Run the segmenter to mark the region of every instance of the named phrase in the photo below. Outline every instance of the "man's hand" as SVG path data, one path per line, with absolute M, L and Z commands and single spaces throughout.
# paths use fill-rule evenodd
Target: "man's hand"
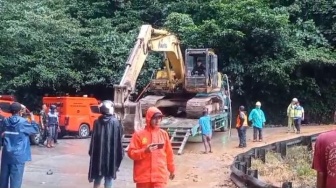
M 175 178 L 175 174 L 174 173 L 170 173 L 169 178 L 171 180 L 173 180 Z
M 30 117 L 31 121 L 35 121 L 33 112 L 30 112 Z
M 151 144 L 146 148 L 145 152 L 147 153 L 151 153 L 153 151 L 158 149 L 158 146 L 156 145 Z

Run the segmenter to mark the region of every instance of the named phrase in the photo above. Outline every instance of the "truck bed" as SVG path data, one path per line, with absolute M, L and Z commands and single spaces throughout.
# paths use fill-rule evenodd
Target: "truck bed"
M 170 141 L 174 150 L 179 154 L 182 154 L 184 147 L 188 140 L 191 141 L 190 138 L 198 138 L 199 133 L 198 130 L 199 125 L 198 123 L 198 119 L 192 119 L 173 117 L 164 117 L 161 123 L 160 127 L 168 132 L 170 137 Z M 218 130 L 223 131 L 228 127 L 228 112 L 219 112 L 219 113 L 211 115 L 210 116 L 212 127 L 214 131 Z M 126 149 L 128 145 L 131 135 L 124 135 L 123 140 L 123 144 Z M 145 118 L 143 118 L 143 125 L 145 125 Z

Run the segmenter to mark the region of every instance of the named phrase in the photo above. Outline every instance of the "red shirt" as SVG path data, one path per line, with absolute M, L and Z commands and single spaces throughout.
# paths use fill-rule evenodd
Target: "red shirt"
M 326 187 L 324 188 L 335 188 L 336 182 L 336 131 L 328 131 L 330 132 L 323 133 L 318 136 L 315 144 L 315 148 L 313 161 L 312 168 L 316 170 L 318 172 L 322 172 L 326 177 Z

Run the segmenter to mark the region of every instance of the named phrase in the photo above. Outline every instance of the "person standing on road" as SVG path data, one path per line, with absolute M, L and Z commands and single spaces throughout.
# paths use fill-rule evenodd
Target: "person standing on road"
M 211 144 L 212 133 L 211 120 L 209 115 L 207 109 L 204 109 L 202 118 L 201 116 L 199 120 L 199 128 L 201 132 L 202 136 L 202 140 L 205 148 L 204 154 L 207 154 L 208 152 L 207 145 L 209 148 L 209 152 L 212 153 L 212 149 Z
M 21 188 L 24 171 L 25 164 L 27 161 L 31 161 L 31 156 L 30 141 L 29 139 L 30 135 L 37 134 L 39 130 L 38 126 L 34 119 L 34 114 L 30 113 L 31 122 L 21 116 L 22 110 L 22 104 L 15 102 L 10 105 L 10 109 L 12 116 L 8 118 L 4 119 L 0 132 L 0 134 L 4 142 L 1 160 L 0 181 L 0 188 L 8 188 L 10 183 L 10 188 Z
M 58 144 L 58 135 L 61 131 L 59 125 L 59 120 L 55 127 L 55 131 L 54 138 L 53 140 L 55 144 Z M 55 112 L 57 113 L 58 119 L 59 117 L 59 113 L 57 112 L 57 108 L 55 105 Z
M 58 113 L 56 111 L 56 107 L 55 105 L 51 105 L 50 107 L 50 111 L 48 113 L 47 128 L 48 132 L 47 147 L 49 148 L 54 147 L 54 145 L 53 143 L 55 138 L 55 134 L 57 130 L 55 129 L 58 127 L 59 121 Z
M 99 110 L 102 115 L 96 120 L 95 119 L 93 129 L 89 152 L 90 158 L 90 163 L 88 177 L 89 182 L 94 182 L 93 188 L 99 188 L 103 177 L 105 182 L 104 187 L 107 188 L 112 188 L 112 181 L 117 178 L 116 174 L 119 168 L 124 156 L 124 150 L 122 145 L 122 141 L 123 131 L 122 126 L 116 116 L 114 112 L 114 106 L 113 102 L 109 100 L 106 100 L 99 104 Z
M 243 148 L 246 147 L 246 132 L 248 125 L 247 116 L 245 111 L 245 107 L 244 106 L 240 106 L 239 109 L 239 113 L 237 117 L 236 124 L 236 128 L 238 133 L 239 141 L 239 148 Z
M 255 142 L 257 141 L 257 137 L 259 134 L 259 142 L 262 142 L 263 137 L 262 130 L 266 120 L 265 117 L 263 110 L 259 109 L 261 108 L 261 104 L 259 101 L 256 103 L 256 107 L 250 112 L 249 117 L 249 121 L 252 121 L 253 131 L 253 142 Z
M 294 112 L 296 105 L 296 104 L 298 101 L 298 99 L 297 98 L 293 98 L 291 103 L 289 105 L 287 109 L 288 125 L 288 129 L 287 131 L 288 133 L 292 131 L 295 133 L 294 122 L 294 118 L 295 116 Z
M 294 110 L 294 124 L 298 135 L 299 133 L 300 135 L 301 124 L 304 119 L 304 108 L 299 104 L 301 103 L 297 102 Z
M 40 144 L 44 145 L 44 144 L 47 140 L 47 136 L 48 134 L 47 129 L 48 121 L 47 108 L 46 104 L 43 104 L 42 106 L 42 110 L 40 112 L 40 120 L 41 128 L 43 132 L 42 138 L 40 142 Z
M 1 130 L 3 122 L 3 120 L 6 118 L 4 116 L 0 114 L 0 130 Z M 0 135 L 0 151 L 3 145 L 3 139 L 1 137 Z M 0 107 L 0 112 L 1 114 L 2 110 Z
M 336 143 L 336 131 L 334 130 L 335 131 L 324 132 L 326 133 L 321 133 L 317 138 L 315 143 L 315 147 L 313 159 L 312 168 L 313 169 L 317 171 L 317 178 L 316 187 L 319 188 L 335 188 L 336 182 L 336 172 L 335 163 L 336 157 L 335 159 Z
M 175 173 L 174 156 L 173 151 L 168 133 L 164 130 L 160 129 L 159 125 L 163 117 L 162 113 L 158 108 L 154 107 L 149 107 L 146 113 L 146 125 L 144 129 L 134 133 L 131 140 L 128 150 L 128 155 L 133 161 L 134 159 L 133 176 L 134 181 L 136 184 L 136 188 L 162 188 L 166 187 L 167 182 L 168 178 L 172 180 L 175 176 L 174 171 Z

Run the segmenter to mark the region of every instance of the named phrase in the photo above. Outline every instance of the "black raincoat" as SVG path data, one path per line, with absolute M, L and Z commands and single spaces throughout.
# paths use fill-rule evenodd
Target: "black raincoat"
M 122 138 L 123 132 L 122 127 L 118 119 L 113 115 L 101 115 L 96 121 L 95 119 L 91 140 L 89 152 L 90 158 L 89 174 L 88 175 L 89 182 L 91 182 L 95 179 L 101 177 L 108 177 L 116 179 L 116 173 L 120 166 L 122 160 L 124 156 L 124 151 L 122 145 Z

